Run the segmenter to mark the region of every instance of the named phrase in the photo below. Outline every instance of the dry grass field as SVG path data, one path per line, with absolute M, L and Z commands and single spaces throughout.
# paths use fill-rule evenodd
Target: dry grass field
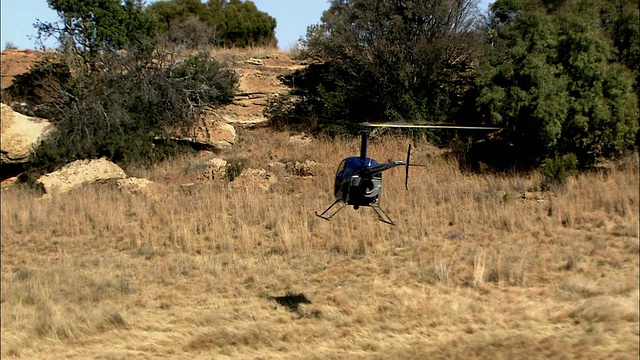
M 382 205 L 398 223 L 395 227 L 379 223 L 370 208 L 346 209 L 329 223 L 312 215 L 332 203 L 333 174 L 341 158 L 358 153 L 358 141 L 314 141 L 306 145 L 289 143 L 289 134 L 260 129 L 240 131 L 237 148 L 217 155 L 232 161 L 244 160 L 246 168 L 268 170 L 269 179 L 236 178 L 233 182 L 197 180 L 208 158 L 200 156 L 182 157 L 149 169 L 126 169 L 130 176 L 146 177 L 160 184 L 155 195 L 130 195 L 109 184 L 93 185 L 52 199 L 42 199 L 26 188 L 2 190 L 1 349 L 2 359 L 85 358 L 112 359 L 136 358 L 247 359 L 637 359 L 639 355 L 638 308 L 638 157 L 619 162 L 610 173 L 589 173 L 570 178 L 565 190 L 539 193 L 540 174 L 470 174 L 461 172 L 456 162 L 424 144 L 415 144 L 414 160 L 430 167 L 411 169 L 410 191 L 405 191 L 403 169 L 385 172 Z M 403 159 L 408 138 L 375 138 L 370 145 L 371 156 L 380 160 Z M 267 163 L 314 160 L 313 176 L 301 177 L 285 167 L 268 168 Z M 302 292 L 311 302 L 291 311 L 269 298 Z

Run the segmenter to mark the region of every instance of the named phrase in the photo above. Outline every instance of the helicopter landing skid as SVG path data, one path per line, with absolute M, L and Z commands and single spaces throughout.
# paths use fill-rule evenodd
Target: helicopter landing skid
M 343 200 L 339 199 L 333 203 L 326 209 L 321 213 L 315 211 L 315 215 L 320 218 L 329 221 L 339 212 L 348 204 L 345 202 L 339 207 L 328 215 L 324 215 L 331 211 L 333 207 Z M 369 206 L 374 210 L 379 221 L 391 225 L 395 226 L 395 224 L 388 214 L 382 209 L 378 203 L 374 203 Z
M 325 216 L 326 213 L 330 211 L 333 207 L 341 201 L 343 200 L 339 199 L 333 203 L 326 209 L 321 213 L 319 215 L 317 211 L 316 210 L 315 215 L 318 217 L 328 221 L 330 220 L 348 204 L 346 203 L 345 203 L 336 210 L 329 215 Z
M 395 226 L 395 224 L 388 214 L 382 209 L 378 203 L 373 203 L 375 204 L 371 204 L 371 208 L 373 209 L 377 216 L 379 221 L 380 221 L 387 224 Z

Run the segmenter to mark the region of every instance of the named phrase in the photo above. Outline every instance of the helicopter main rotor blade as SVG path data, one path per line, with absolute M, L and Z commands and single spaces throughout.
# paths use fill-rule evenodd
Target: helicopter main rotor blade
M 474 130 L 501 130 L 504 129 L 500 127 L 482 126 L 461 126 L 441 124 L 409 124 L 387 123 L 377 123 L 377 124 L 365 122 L 360 124 L 363 127 L 376 128 L 374 127 L 387 128 L 412 128 L 435 129 L 451 129 Z

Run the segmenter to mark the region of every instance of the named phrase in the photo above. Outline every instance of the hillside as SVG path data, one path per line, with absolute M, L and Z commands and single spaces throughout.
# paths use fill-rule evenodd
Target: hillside
M 96 184 L 46 199 L 31 189 L 16 187 L 1 190 L 1 358 L 39 359 L 44 358 L 303 359 L 637 359 L 640 354 L 638 342 L 638 227 L 639 207 L 637 154 L 615 163 L 610 172 L 592 172 L 570 177 L 566 188 L 540 193 L 541 174 L 472 174 L 461 171 L 457 161 L 424 142 L 415 142 L 413 160 L 428 167 L 412 170 L 408 191 L 404 190 L 404 171 L 385 171 L 382 205 L 397 222 L 397 227 L 379 223 L 370 208 L 346 209 L 329 223 L 313 215 L 331 203 L 335 169 L 342 158 L 358 153 L 358 140 L 317 139 L 262 127 L 238 126 L 238 141 L 233 148 L 175 158 L 150 168 L 126 168 L 126 175 L 149 179 L 156 184 L 153 194 L 125 193 L 111 183 Z M 242 75 L 237 101 L 220 112 L 231 123 L 258 121 L 266 96 L 286 90 L 276 77 L 301 65 L 282 54 L 262 53 L 240 54 L 222 53 Z M 411 136 L 378 136 L 370 141 L 370 154 L 374 159 L 403 158 Z M 227 160 L 232 177 L 204 177 L 214 157 Z M 294 306 L 278 299 L 301 294 L 309 301 Z
M 9 86 L 10 86 L 15 76 L 27 72 L 33 64 L 42 58 L 42 53 L 34 50 L 18 50 L 6 49 L 0 55 L 1 77 L 1 88 L 4 89 Z
M 280 76 L 288 75 L 297 70 L 305 67 L 304 62 L 292 59 L 287 54 L 281 53 L 276 49 L 270 48 L 259 48 L 246 50 L 232 49 L 220 49 L 212 51 L 212 57 L 225 62 L 239 74 L 238 92 L 234 102 L 217 111 L 227 123 L 241 126 L 250 125 L 264 121 L 263 110 L 268 98 L 273 95 L 287 93 L 290 89 L 279 80 Z M 41 59 L 44 54 L 31 50 L 6 50 L 1 53 L 2 79 L 2 89 L 10 86 L 15 76 L 27 72 L 31 66 Z

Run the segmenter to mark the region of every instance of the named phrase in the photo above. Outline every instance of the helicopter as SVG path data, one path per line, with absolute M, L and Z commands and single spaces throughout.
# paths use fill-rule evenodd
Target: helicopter
M 489 130 L 502 130 L 498 127 L 483 127 L 461 126 L 442 124 L 408 124 L 386 123 L 371 123 L 365 122 L 359 124 L 361 138 L 360 155 L 347 157 L 340 162 L 335 176 L 334 187 L 334 193 L 335 201 L 321 213 L 315 212 L 316 216 L 325 220 L 330 220 L 346 206 L 352 206 L 356 210 L 363 206 L 373 208 L 379 221 L 391 225 L 396 224 L 380 205 L 380 196 L 382 189 L 382 172 L 401 166 L 405 166 L 405 187 L 408 191 L 409 166 L 416 166 L 425 167 L 426 165 L 410 164 L 411 150 L 411 143 L 408 147 L 406 161 L 396 160 L 380 163 L 367 156 L 368 139 L 372 128 L 407 128 L 440 129 Z M 337 204 L 342 204 L 335 209 Z

